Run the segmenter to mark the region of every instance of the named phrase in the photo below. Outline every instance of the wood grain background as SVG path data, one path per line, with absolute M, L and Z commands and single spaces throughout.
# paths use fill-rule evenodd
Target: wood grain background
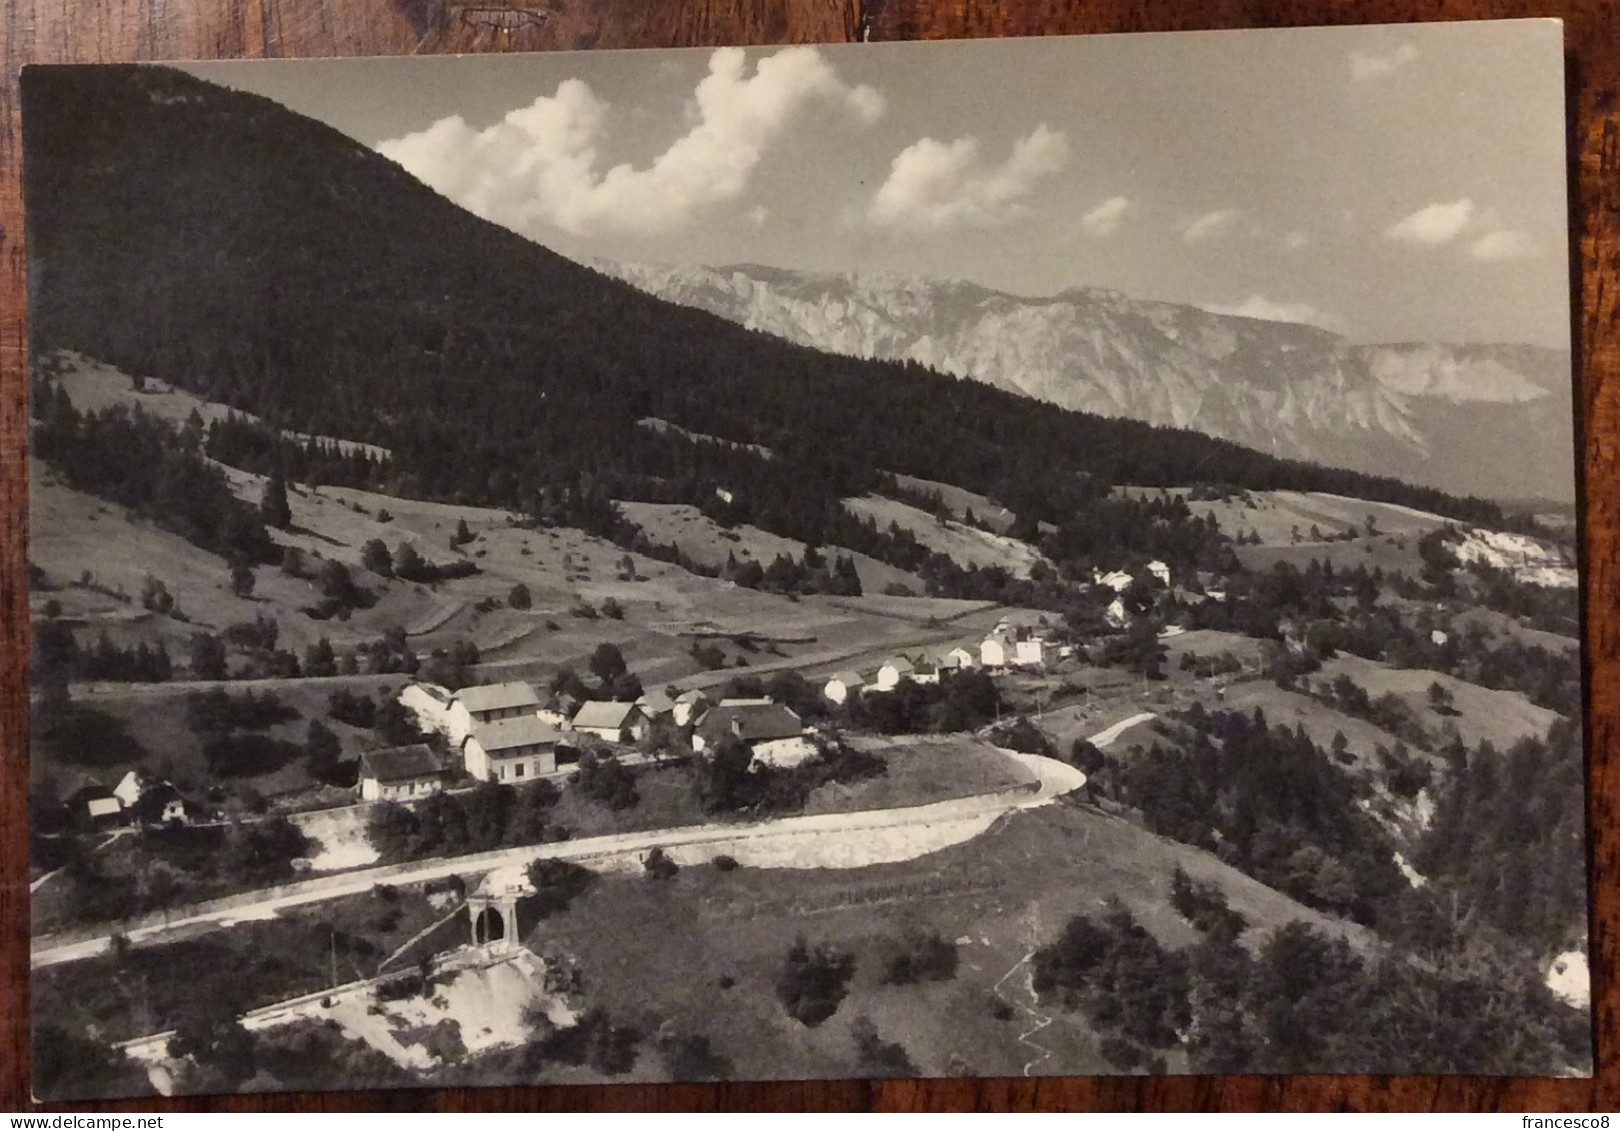
M 1620 1110 L 1620 992 L 1614 984 L 1620 911 L 1620 759 L 1612 754 L 1620 728 L 1620 505 L 1620 107 L 1620 6 L 1606 0 L 932 0 L 131 0 L 0 0 L 0 469 L 0 1111 L 29 1108 L 27 871 L 26 302 L 17 74 L 25 63 L 776 44 L 1555 16 L 1566 20 L 1578 427 L 1584 437 L 1583 519 L 1588 568 L 1586 598 L 1593 875 L 1592 944 L 1599 1074 L 1592 1081 L 1447 1077 L 1076 1078 L 484 1089 L 222 1097 L 100 1105 L 123 1110 L 969 1110 Z

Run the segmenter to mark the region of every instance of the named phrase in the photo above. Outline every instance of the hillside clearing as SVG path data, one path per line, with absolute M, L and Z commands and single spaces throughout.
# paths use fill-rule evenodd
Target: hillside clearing
M 873 519 L 880 532 L 888 530 L 891 524 L 909 532 L 925 547 L 948 556 L 960 566 L 978 568 L 1001 567 L 1014 577 L 1027 578 L 1033 566 L 1042 559 L 1040 552 L 1028 543 L 968 526 L 958 521 L 942 519 L 911 505 L 875 495 L 844 499 L 844 507 L 861 519 Z

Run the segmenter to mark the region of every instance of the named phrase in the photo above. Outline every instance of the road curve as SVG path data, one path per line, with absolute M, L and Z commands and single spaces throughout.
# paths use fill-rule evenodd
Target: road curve
M 403 886 L 503 868 L 526 867 L 532 860 L 550 858 L 634 867 L 654 846 L 690 861 L 723 852 L 737 854 L 752 846 L 788 850 L 760 854 L 772 866 L 854 867 L 889 859 L 906 859 L 966 840 L 988 828 L 1000 815 L 1045 805 L 1085 784 L 1084 773 L 1054 759 L 995 748 L 1030 771 L 1035 783 L 921 806 L 782 818 L 751 823 L 711 824 L 617 834 L 359 870 L 220 899 L 204 910 L 129 929 L 125 936 L 132 942 L 152 941 L 164 935 L 191 936 L 253 920 L 272 918 L 285 909 L 367 892 L 380 883 Z M 35 969 L 92 957 L 110 949 L 112 935 L 59 943 L 46 935 L 34 940 L 30 965 Z M 919 830 L 921 850 L 885 856 L 872 854 L 873 832 L 899 829 Z M 803 846 L 831 840 L 845 851 L 804 853 Z

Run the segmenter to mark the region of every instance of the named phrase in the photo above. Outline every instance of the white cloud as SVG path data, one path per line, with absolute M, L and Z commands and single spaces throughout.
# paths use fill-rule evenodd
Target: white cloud
M 1356 51 L 1350 52 L 1349 65 L 1352 80 L 1357 82 L 1387 75 L 1416 60 L 1419 54 L 1417 49 L 1412 43 L 1403 43 L 1392 52 L 1384 55 Z
M 1113 234 L 1119 228 L 1130 205 L 1128 198 L 1121 196 L 1115 196 L 1106 200 L 1085 214 L 1080 221 L 1081 227 L 1086 233 L 1094 236 L 1103 237 Z
M 1446 244 L 1458 236 L 1474 217 L 1475 207 L 1471 199 L 1466 198 L 1450 203 L 1433 203 L 1407 216 L 1386 229 L 1385 236 L 1397 241 L 1431 247 Z
M 988 228 L 1008 223 L 1027 212 L 1027 200 L 1039 181 L 1061 170 L 1067 162 L 1069 149 L 1065 135 L 1042 124 L 1015 143 L 1009 157 L 999 165 L 989 167 L 981 156 L 978 140 L 970 135 L 945 144 L 925 137 L 900 152 L 893 160 L 888 178 L 875 194 L 865 215 L 870 223 L 894 231 L 925 233 L 964 227 Z
M 1309 241 L 1308 233 L 1303 230 L 1295 230 L 1288 233 L 1284 241 L 1286 248 L 1292 251 L 1303 249 Z
M 422 131 L 379 144 L 378 150 L 454 201 L 491 220 L 530 234 L 552 226 L 574 234 L 609 233 L 650 234 L 679 229 L 711 207 L 736 200 L 744 193 L 765 154 L 812 103 L 829 103 L 868 125 L 884 112 L 883 96 L 869 86 L 845 84 L 821 54 L 812 47 L 792 47 L 761 59 L 750 76 L 744 51 L 729 47 L 711 53 L 708 73 L 697 85 L 688 114 L 692 128 L 643 169 L 622 163 L 599 174 L 597 145 L 605 137 L 609 108 L 580 80 L 564 81 L 553 96 L 543 96 L 484 130 L 474 130 L 459 115 L 443 119 Z
M 1528 233 L 1515 230 L 1495 229 L 1480 236 L 1470 244 L 1469 251 L 1473 258 L 1480 261 L 1490 263 L 1536 257 L 1540 252 L 1539 247 Z
M 1239 304 L 1203 304 L 1201 308 L 1212 313 L 1269 321 L 1310 325 L 1342 333 L 1346 329 L 1342 319 L 1306 303 L 1293 303 L 1275 302 L 1257 294 L 1252 294 Z
M 1181 230 L 1182 239 L 1186 242 L 1191 243 L 1217 238 L 1225 234 L 1233 225 L 1238 218 L 1239 212 L 1234 209 L 1221 209 L 1204 214 L 1185 223 Z

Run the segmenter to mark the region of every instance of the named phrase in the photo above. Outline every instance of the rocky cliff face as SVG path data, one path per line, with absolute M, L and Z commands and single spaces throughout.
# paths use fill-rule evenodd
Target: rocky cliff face
M 1077 289 L 1040 299 L 1019 298 L 964 282 L 853 275 L 813 275 L 760 267 L 649 266 L 598 262 L 591 265 L 666 300 L 702 309 L 763 332 L 831 352 L 866 358 L 905 359 L 1071 409 L 1198 430 L 1276 454 L 1405 478 L 1453 492 L 1511 498 L 1573 499 L 1570 360 L 1563 352 L 1524 346 L 1421 343 L 1365 346 L 1315 327 L 1215 314 L 1188 306 L 1136 300 L 1105 290 Z

